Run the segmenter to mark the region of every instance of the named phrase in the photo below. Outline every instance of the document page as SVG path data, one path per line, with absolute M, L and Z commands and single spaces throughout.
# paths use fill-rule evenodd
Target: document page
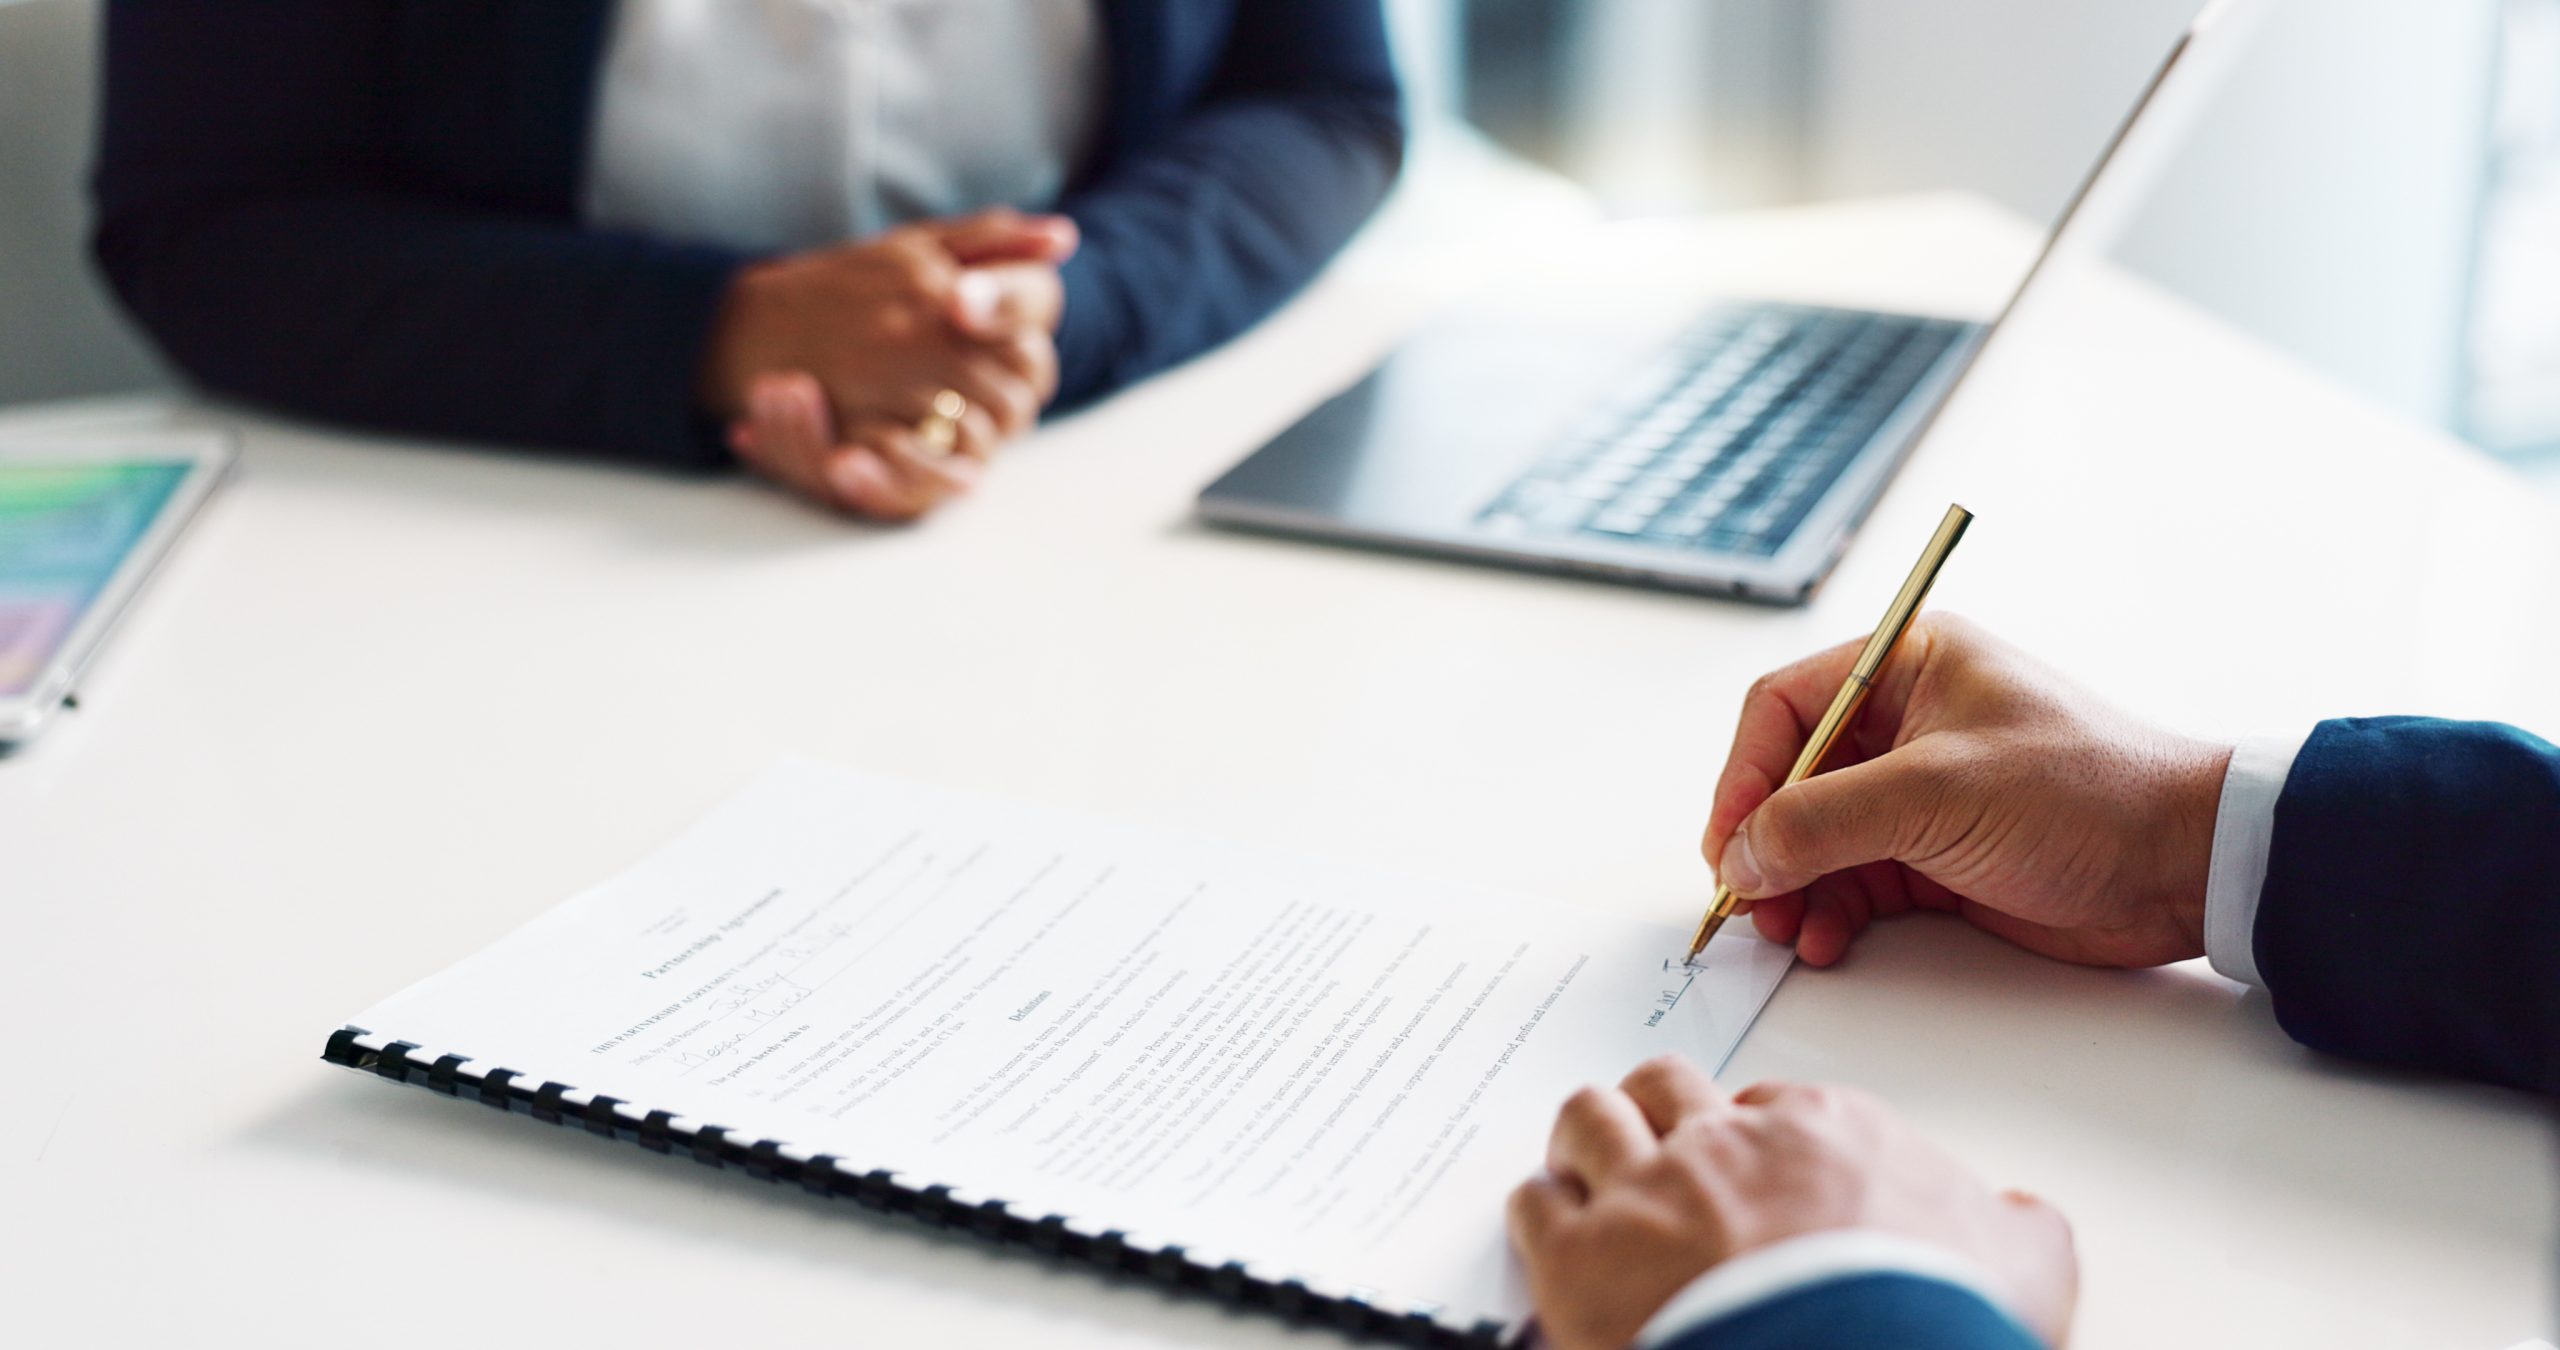
M 366 1031 L 806 1150 L 1085 1224 L 1393 1305 L 1511 1321 L 1528 1308 L 1502 1229 L 1507 1192 L 1537 1168 L 1560 1100 L 1665 1051 L 1720 1068 L 1787 969 L 1791 956 L 1732 927 L 1695 971 L 1682 964 L 1687 925 L 1623 921 L 1567 895 L 1538 901 L 1232 849 L 805 764 L 783 764 L 649 860 L 355 1020 Z

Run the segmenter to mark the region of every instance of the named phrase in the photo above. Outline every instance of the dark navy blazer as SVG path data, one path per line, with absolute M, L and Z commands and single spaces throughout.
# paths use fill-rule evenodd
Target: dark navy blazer
M 1800 1288 L 1687 1330 L 1663 1343 L 1661 1350 L 2042 1350 L 2042 1343 L 2004 1313 L 1971 1292 L 1947 1283 L 1903 1274 L 1859 1274 Z
M 2393 718 L 2328 722 L 2317 728 L 2297 758 L 2277 807 L 2270 863 L 2254 931 L 2254 953 L 2280 1022 L 2289 1035 L 2313 1048 L 2372 1062 L 2456 1075 L 2560 1097 L 2560 748 L 2507 726 Z
M 175 363 L 214 391 L 291 410 L 400 431 L 569 448 L 672 464 L 715 464 L 722 454 L 693 401 L 707 331 L 740 255 L 718 248 L 583 228 L 577 212 L 612 0 L 110 0 L 94 252 L 122 301 Z M 1085 400 L 1180 361 L 1245 329 L 1307 281 L 1379 202 L 1400 164 L 1405 133 L 1378 0 L 1103 0 L 1111 94 L 1100 147 L 1059 206 L 1082 226 L 1084 249 L 1065 269 L 1061 401 Z
M 2278 803 L 2270 862 L 2254 930 L 2254 954 L 2280 1024 L 2306 1046 L 2361 1060 L 2460 1076 L 2560 1097 L 2560 748 L 2509 727 L 2398 718 L 2328 722 L 2317 728 L 2297 757 Z M 1836 1349 L 1889 1345 L 1939 1350 L 2033 1350 L 2034 1339 L 1983 1301 L 1955 1287 L 1903 1275 L 1862 1275 L 1806 1287 L 1689 1331 L 1668 1344 L 1674 1350 Z

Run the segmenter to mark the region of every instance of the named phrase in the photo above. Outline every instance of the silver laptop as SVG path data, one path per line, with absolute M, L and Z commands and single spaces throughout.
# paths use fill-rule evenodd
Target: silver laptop
M 2102 155 L 1999 320 L 1990 326 L 1925 316 L 1772 304 L 1730 304 L 1701 316 L 1670 344 L 1630 350 L 1597 322 L 1587 334 L 1471 316 L 1430 330 L 1206 488 L 1197 501 L 1203 519 L 1227 526 L 1781 604 L 1803 603 L 1833 568 L 1859 524 L 1993 337 L 2087 218 L 2101 193 L 2111 208 L 2136 192 L 2130 145 L 2159 122 L 2164 92 L 2206 33 L 2237 1 L 2211 6 L 2174 48 Z M 2191 107 L 2201 96 L 2181 87 L 2177 101 Z

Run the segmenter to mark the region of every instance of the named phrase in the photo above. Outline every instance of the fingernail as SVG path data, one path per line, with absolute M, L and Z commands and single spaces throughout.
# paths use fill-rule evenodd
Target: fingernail
M 960 275 L 955 287 L 955 298 L 963 323 L 973 329 L 984 328 L 994 324 L 1002 297 L 1002 287 L 995 277 L 984 272 L 972 271 Z
M 1735 891 L 1738 896 L 1756 897 L 1765 884 L 1765 878 L 1757 865 L 1747 830 L 1735 835 L 1727 846 L 1719 872 L 1720 881 Z

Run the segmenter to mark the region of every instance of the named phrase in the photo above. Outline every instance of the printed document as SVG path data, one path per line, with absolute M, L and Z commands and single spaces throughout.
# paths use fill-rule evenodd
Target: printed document
M 1100 1230 L 1391 1302 L 1511 1321 L 1528 1307 L 1502 1228 L 1507 1193 L 1540 1166 L 1558 1104 L 1578 1085 L 1613 1082 L 1643 1059 L 1673 1051 L 1719 1069 L 1785 973 L 1791 957 L 1733 924 L 1695 970 L 1683 964 L 1688 924 L 1631 922 L 1564 895 L 1535 901 L 1212 845 L 800 763 L 785 763 L 642 864 L 367 1013 L 358 1026 L 495 1066 L 840 1160 Z

